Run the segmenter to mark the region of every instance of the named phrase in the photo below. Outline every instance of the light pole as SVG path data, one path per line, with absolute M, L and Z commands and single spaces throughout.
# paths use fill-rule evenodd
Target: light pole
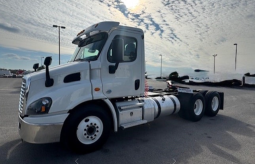
M 218 55 L 216 54 L 213 55 L 214 59 L 214 75 L 215 73 L 215 57 Z
M 236 69 L 237 57 L 237 43 L 233 44 L 236 46 L 236 50 L 235 59 L 235 71 Z
M 63 26 L 54 25 L 52 26 L 58 28 L 59 32 L 59 66 L 60 64 L 60 28 L 65 29 L 65 27 Z
M 42 59 L 45 57 L 41 57 L 41 67 L 42 65 Z
M 162 54 L 158 55 L 161 56 L 161 69 L 160 76 L 162 80 Z

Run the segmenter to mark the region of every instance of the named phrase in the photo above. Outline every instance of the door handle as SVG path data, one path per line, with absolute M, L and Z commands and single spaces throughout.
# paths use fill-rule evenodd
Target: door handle
M 136 80 L 135 81 L 135 90 L 138 90 L 140 86 L 140 80 L 138 79 Z

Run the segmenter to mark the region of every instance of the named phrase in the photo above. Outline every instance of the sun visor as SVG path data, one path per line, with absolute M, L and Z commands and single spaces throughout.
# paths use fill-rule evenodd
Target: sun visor
M 111 30 L 113 28 L 119 26 L 119 22 L 107 21 L 105 22 L 101 22 L 93 25 L 87 28 L 79 33 L 78 33 L 77 37 L 74 38 L 72 42 L 74 44 L 78 45 L 80 41 L 84 39 L 85 37 L 90 35 L 91 32 L 96 31 L 103 31 L 107 32 Z

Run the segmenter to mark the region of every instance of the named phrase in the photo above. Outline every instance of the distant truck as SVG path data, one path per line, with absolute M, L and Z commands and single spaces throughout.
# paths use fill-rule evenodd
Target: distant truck
M 23 77 L 19 105 L 19 133 L 23 141 L 31 143 L 43 143 L 60 142 L 65 146 L 78 153 L 85 153 L 99 149 L 106 141 L 112 129 L 115 133 L 120 129 L 124 129 L 147 123 L 164 116 L 179 113 L 180 116 L 191 121 L 199 121 L 204 115 L 213 116 L 217 115 L 219 109 L 223 109 L 224 94 L 221 92 L 202 90 L 192 90 L 188 88 L 178 88 L 174 90 L 169 89 L 164 92 L 145 92 L 145 59 L 144 34 L 142 30 L 137 28 L 119 25 L 119 22 L 102 22 L 93 25 L 80 32 L 71 43 L 78 45 L 69 63 L 54 67 L 49 70 L 49 66 L 51 63 L 51 57 L 45 58 L 44 64 L 47 69 L 29 74 Z
M 12 76 L 12 73 L 8 70 L 0 70 L 0 76 Z

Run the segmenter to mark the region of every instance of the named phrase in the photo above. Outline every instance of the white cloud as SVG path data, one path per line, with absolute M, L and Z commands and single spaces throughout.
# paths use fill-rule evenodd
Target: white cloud
M 15 34 L 10 32 L 2 31 L 0 29 L 0 36 L 2 36 L 2 39 L 0 39 L 0 45 L 6 47 L 17 49 L 26 49 L 36 51 L 53 53 L 58 54 L 59 49 L 58 46 L 58 42 L 57 40 L 54 44 L 42 39 L 39 39 L 35 37 L 31 36 L 25 36 L 22 34 Z M 61 43 L 61 54 L 72 54 L 74 50 L 75 46 L 70 43 L 68 46 L 62 45 Z
M 142 28 L 145 32 L 146 60 L 148 65 L 155 66 L 160 66 L 160 59 L 159 54 L 163 54 L 163 66 L 168 67 L 187 67 L 213 70 L 213 54 L 219 54 L 216 58 L 216 69 L 224 71 L 234 71 L 234 58 L 235 48 L 232 44 L 238 42 L 238 67 L 237 71 L 242 72 L 248 71 L 255 72 L 254 64 L 255 58 L 253 54 L 255 51 L 255 17 L 254 13 L 255 1 L 251 0 L 223 0 L 204 1 L 198 0 L 187 0 L 183 1 L 175 0 L 140 0 L 138 6 L 131 9 L 127 8 L 121 0 L 108 0 L 110 1 L 96 0 L 85 1 L 83 0 L 66 0 L 56 1 L 46 0 L 42 1 L 36 0 L 31 1 L 26 0 L 19 3 L 15 0 L 0 0 L 0 11 L 1 15 L 0 22 L 0 45 L 7 47 L 18 48 L 22 48 L 45 52 L 58 53 L 58 30 L 52 27 L 53 24 L 66 26 L 66 29 L 61 30 L 61 53 L 70 54 L 74 51 L 74 47 L 71 42 L 75 35 L 81 30 L 95 23 L 102 21 L 119 21 L 123 25 L 127 25 Z
M 2 56 L 8 58 L 9 59 L 22 60 L 26 60 L 24 61 L 31 60 L 35 60 L 25 56 L 20 56 L 16 54 L 10 53 L 7 54 L 3 54 Z

